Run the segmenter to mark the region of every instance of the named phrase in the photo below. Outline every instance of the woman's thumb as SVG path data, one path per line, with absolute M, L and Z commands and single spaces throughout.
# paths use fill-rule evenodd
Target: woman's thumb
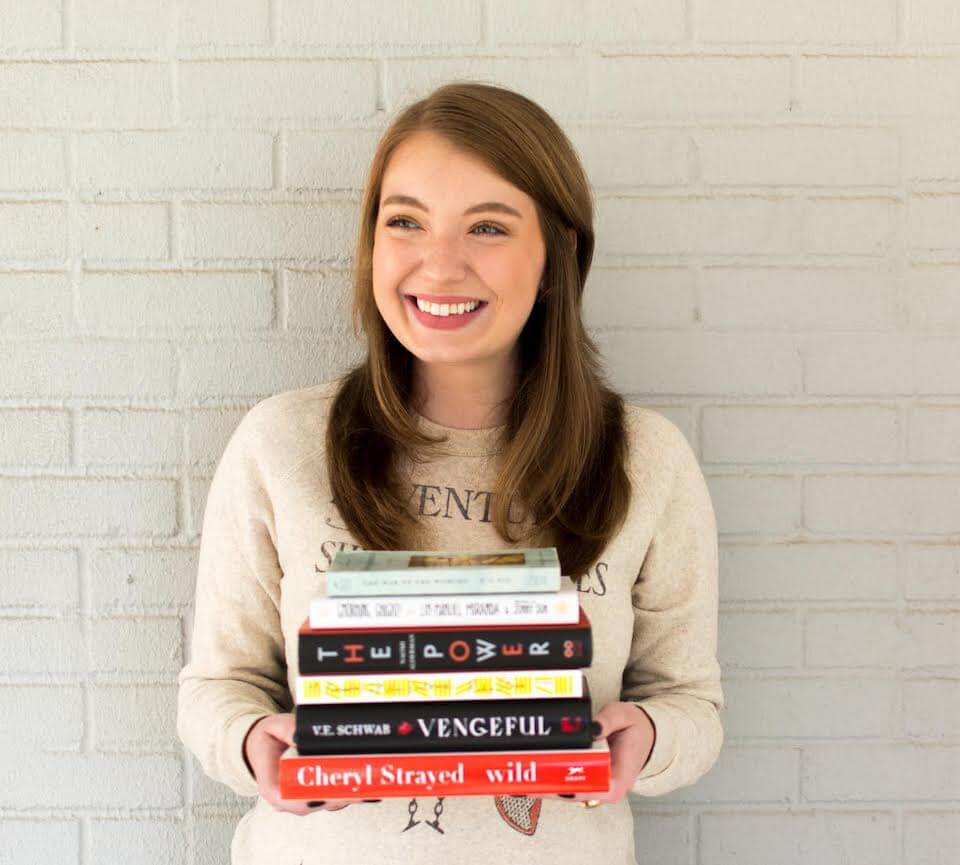
M 291 713 L 284 713 L 274 717 L 273 722 L 270 726 L 269 731 L 274 738 L 282 742 L 288 746 L 294 746 L 295 722 L 295 716 Z

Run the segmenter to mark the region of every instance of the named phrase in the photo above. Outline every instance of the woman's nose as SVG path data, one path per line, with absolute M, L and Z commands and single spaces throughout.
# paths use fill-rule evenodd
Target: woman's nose
M 468 272 L 468 268 L 464 253 L 463 247 L 459 240 L 446 238 L 435 238 L 426 240 L 422 252 L 421 275 L 425 278 L 438 282 L 455 282 L 464 278 Z

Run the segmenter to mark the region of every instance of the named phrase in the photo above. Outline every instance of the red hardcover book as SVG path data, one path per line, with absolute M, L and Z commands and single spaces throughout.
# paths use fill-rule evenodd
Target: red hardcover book
M 593 741 L 591 748 L 538 751 L 505 751 L 428 753 L 301 756 L 291 747 L 280 757 L 279 788 L 281 798 L 289 800 L 352 799 L 421 796 L 464 796 L 607 792 L 610 787 L 610 753 L 605 739 Z

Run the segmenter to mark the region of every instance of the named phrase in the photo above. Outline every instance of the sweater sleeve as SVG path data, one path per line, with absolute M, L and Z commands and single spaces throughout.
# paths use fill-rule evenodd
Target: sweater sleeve
M 695 783 L 716 763 L 725 737 L 719 712 L 724 706 L 717 655 L 718 613 L 718 537 L 715 516 L 706 484 L 695 455 L 682 432 L 671 421 L 664 419 L 673 478 L 632 593 L 635 620 L 631 649 L 623 676 L 622 701 L 635 702 L 649 715 L 657 731 L 654 746 L 630 792 L 643 796 L 659 796 Z
M 206 774 L 241 795 L 256 796 L 258 785 L 244 758 L 242 748 L 246 734 L 257 720 L 267 715 L 290 710 L 293 702 L 288 689 L 279 607 L 281 571 L 271 533 L 273 522 L 272 512 L 255 459 L 255 442 L 251 444 L 254 408 L 241 421 L 227 445 L 212 480 L 203 517 L 196 586 L 194 621 L 189 660 L 178 675 L 177 733 L 185 745 L 196 756 Z

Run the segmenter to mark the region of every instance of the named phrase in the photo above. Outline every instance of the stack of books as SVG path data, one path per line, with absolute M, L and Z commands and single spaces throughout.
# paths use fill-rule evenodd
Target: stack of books
M 591 703 L 583 668 L 591 665 L 592 629 L 574 587 L 562 588 L 557 550 L 551 546 L 470 553 L 439 551 L 338 551 L 327 572 L 327 595 L 314 598 L 298 636 L 299 664 L 295 698 L 296 744 L 280 757 L 279 791 L 283 799 L 350 799 L 417 796 L 522 795 L 608 791 L 611 765 L 606 741 L 593 739 Z

